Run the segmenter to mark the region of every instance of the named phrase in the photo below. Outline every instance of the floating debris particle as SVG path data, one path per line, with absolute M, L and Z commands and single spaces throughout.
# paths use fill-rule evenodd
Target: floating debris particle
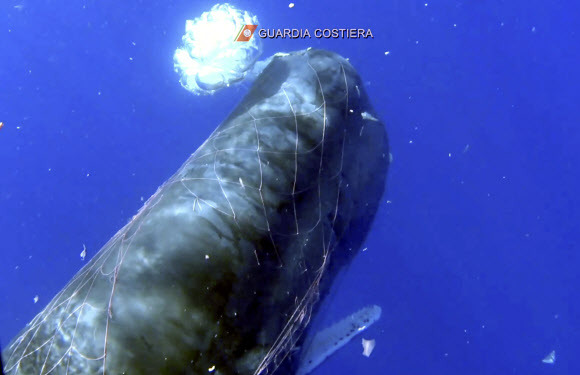
M 363 119 L 373 121 L 379 121 L 376 118 L 367 112 L 362 112 L 361 115 Z
M 542 359 L 542 362 L 548 364 L 554 364 L 556 359 L 556 357 L 555 350 L 552 350 L 547 356 Z
M 371 357 L 370 356 L 376 344 L 376 340 L 372 339 L 371 340 L 367 340 L 363 338 L 362 340 L 363 352 L 362 354 L 367 357 Z

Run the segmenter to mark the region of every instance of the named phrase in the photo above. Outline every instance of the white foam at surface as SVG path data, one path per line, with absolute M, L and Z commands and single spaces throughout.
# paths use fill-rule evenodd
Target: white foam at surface
M 197 95 L 213 94 L 220 89 L 242 81 L 249 72 L 261 54 L 261 39 L 255 36 L 246 42 L 235 42 L 236 36 L 244 25 L 258 25 L 257 17 L 244 10 L 240 10 L 227 3 L 214 5 L 211 9 L 193 20 L 186 20 L 185 33 L 182 38 L 183 45 L 174 52 L 174 68 L 180 75 L 180 82 L 184 88 Z

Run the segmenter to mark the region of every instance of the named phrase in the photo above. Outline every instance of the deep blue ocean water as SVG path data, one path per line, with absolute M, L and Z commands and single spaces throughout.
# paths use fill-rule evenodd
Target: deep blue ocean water
M 366 82 L 369 95 L 389 133 L 393 157 L 385 196 L 367 243 L 332 293 L 321 319 L 328 324 L 368 304 L 380 304 L 384 316 L 362 336 L 376 339 L 377 345 L 370 358 L 363 357 L 359 337 L 326 361 L 314 374 L 580 374 L 579 215 L 580 118 L 578 108 L 580 25 L 573 2 L 553 1 L 298 1 L 289 9 L 287 1 L 237 1 L 232 4 L 257 14 L 262 28 L 371 28 L 375 39 L 265 40 L 263 56 L 310 47 L 325 48 L 347 56 Z M 0 342 L 4 345 L 33 318 L 84 264 L 79 255 L 85 245 L 89 258 L 124 224 L 230 112 L 248 89 L 246 85 L 207 97 L 195 97 L 181 87 L 173 70 L 173 51 L 180 45 L 185 21 L 197 16 L 215 3 L 204 1 L 3 1 L 0 10 L 0 162 Z M 554 349 L 558 360 L 552 365 L 543 364 L 541 359 Z

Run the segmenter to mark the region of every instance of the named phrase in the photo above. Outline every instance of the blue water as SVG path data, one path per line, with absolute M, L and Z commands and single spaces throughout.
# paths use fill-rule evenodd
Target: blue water
M 378 342 L 370 358 L 363 357 L 359 337 L 317 369 L 315 374 L 580 374 L 579 222 L 580 118 L 578 108 L 579 23 L 572 2 L 554 1 L 394 1 L 295 1 L 295 8 L 288 8 L 289 1 L 235 1 L 237 7 L 255 12 L 264 28 L 308 28 L 359 27 L 372 29 L 374 40 L 265 40 L 264 55 L 308 47 L 327 48 L 350 58 L 366 83 L 372 102 L 388 128 L 394 161 L 389 172 L 387 192 L 365 248 L 336 286 L 324 310 L 327 324 L 368 304 L 382 305 L 383 318 L 362 335 Z M 215 3 L 204 1 L 5 1 L 0 6 L 0 137 L 0 342 L 5 345 L 64 285 L 84 263 L 79 256 L 85 245 L 89 258 L 117 231 L 222 121 L 248 88 L 243 86 L 209 97 L 195 97 L 181 88 L 172 65 L 173 50 L 180 44 L 185 19 L 197 16 Z M 550 366 L 540 361 L 552 350 L 556 350 L 557 362 Z

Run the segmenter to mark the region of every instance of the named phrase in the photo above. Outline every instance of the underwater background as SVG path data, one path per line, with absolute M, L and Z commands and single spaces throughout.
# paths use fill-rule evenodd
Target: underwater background
M 322 328 L 370 303 L 382 306 L 382 318 L 317 368 L 312 374 L 580 374 L 579 224 L 580 160 L 579 101 L 580 23 L 572 1 L 324 1 L 276 1 L 238 1 L 231 3 L 258 16 L 261 28 L 371 28 L 373 39 L 265 39 L 263 56 L 310 47 L 329 49 L 349 58 L 364 80 L 369 97 L 388 130 L 393 159 L 389 172 L 386 193 L 365 247 L 335 284 L 315 324 Z M 247 83 L 209 96 L 195 96 L 183 89 L 173 68 L 173 53 L 180 44 L 185 22 L 208 10 L 216 3 L 204 1 L 4 1 L 0 5 L 0 238 L 0 342 L 3 346 L 32 319 L 119 228 L 126 224 L 153 192 L 193 153 L 242 98 L 248 87 Z M 360 337 L 377 340 L 371 358 L 363 357 Z M 557 356 L 553 365 L 541 361 L 553 349 Z M 87 260 L 79 256 L 86 247 Z

